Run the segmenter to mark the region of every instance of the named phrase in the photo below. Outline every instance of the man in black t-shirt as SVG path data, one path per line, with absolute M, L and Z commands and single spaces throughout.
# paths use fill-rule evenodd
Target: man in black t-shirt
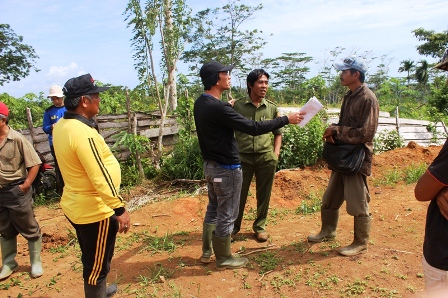
M 210 263 L 213 249 L 216 257 L 216 265 L 218 269 L 237 269 L 247 264 L 248 258 L 234 258 L 230 252 L 231 234 L 234 226 L 234 222 L 238 215 L 240 200 L 240 193 L 242 185 L 242 173 L 237 144 L 234 134 L 234 129 L 251 135 L 261 135 L 289 124 L 298 124 L 303 118 L 304 112 L 297 112 L 271 120 L 256 122 L 248 119 L 236 112 L 230 104 L 220 99 L 222 93 L 230 88 L 231 77 L 230 72 L 234 66 L 225 66 L 218 62 L 212 61 L 203 65 L 200 71 L 201 80 L 204 86 L 204 93 L 198 97 L 194 104 L 194 115 L 199 144 L 204 162 L 204 174 L 207 182 L 209 203 L 208 203 L 203 225 L 202 250 L 201 262 Z
M 423 260 L 422 260 L 425 277 L 425 287 L 428 292 L 441 291 L 448 295 L 448 194 L 448 139 L 442 149 L 426 171 L 420 178 L 415 187 L 415 196 L 418 201 L 431 201 L 428 207 L 425 229 L 425 234 L 423 248 Z M 448 55 L 445 55 L 441 62 L 434 67 L 448 71 Z

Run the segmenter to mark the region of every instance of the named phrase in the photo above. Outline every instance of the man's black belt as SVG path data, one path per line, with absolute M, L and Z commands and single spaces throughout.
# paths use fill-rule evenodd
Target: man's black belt
M 3 189 L 8 188 L 22 184 L 25 182 L 25 179 L 21 179 L 17 180 L 5 186 L 0 186 L 0 189 Z

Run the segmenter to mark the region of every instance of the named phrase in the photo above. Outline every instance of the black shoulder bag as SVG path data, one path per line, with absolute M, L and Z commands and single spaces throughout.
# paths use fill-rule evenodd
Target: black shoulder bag
M 326 142 L 324 144 L 322 157 L 328 164 L 330 168 L 335 171 L 348 175 L 352 175 L 358 173 L 363 163 L 365 156 L 365 146 L 363 143 L 357 144 L 350 144 L 339 141 L 335 141 L 335 144 L 330 143 Z M 341 110 L 341 115 L 340 120 L 342 118 L 344 107 L 342 107 Z M 343 105 L 344 106 L 345 100 Z
M 335 144 L 325 142 L 323 150 L 322 158 L 327 162 L 331 169 L 346 175 L 352 175 L 358 173 L 363 163 L 365 156 L 365 146 L 363 143 L 357 144 L 348 144 L 340 141 L 336 141 Z

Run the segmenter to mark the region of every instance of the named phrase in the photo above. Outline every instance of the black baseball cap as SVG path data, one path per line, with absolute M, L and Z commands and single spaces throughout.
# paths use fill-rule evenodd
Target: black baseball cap
M 86 74 L 78 77 L 72 78 L 67 81 L 64 85 L 63 90 L 64 95 L 68 98 L 72 98 L 77 97 L 84 95 L 88 95 L 101 92 L 109 89 L 111 87 L 99 87 L 94 84 L 94 80 L 90 74 Z
M 213 86 L 216 84 L 217 80 L 217 74 L 220 72 L 224 72 L 231 71 L 234 67 L 234 65 L 225 66 L 222 64 L 216 61 L 211 61 L 206 63 L 201 67 L 200 72 L 200 76 L 204 86 Z

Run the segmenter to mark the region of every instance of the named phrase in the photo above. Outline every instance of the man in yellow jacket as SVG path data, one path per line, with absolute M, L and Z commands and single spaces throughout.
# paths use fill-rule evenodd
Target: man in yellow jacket
M 85 297 L 104 297 L 112 295 L 118 287 L 114 284 L 106 288 L 106 278 L 110 268 L 117 232 L 129 232 L 130 218 L 124 207 L 125 203 L 119 193 L 119 188 L 121 181 L 120 165 L 98 131 L 96 123 L 90 119 L 99 113 L 100 93 L 110 87 L 97 87 L 89 73 L 69 80 L 65 84 L 63 89 L 65 100 L 66 111 L 63 118 L 56 124 L 53 130 L 53 144 L 65 185 L 61 201 L 62 210 L 75 229 L 82 252 L 83 273 Z

